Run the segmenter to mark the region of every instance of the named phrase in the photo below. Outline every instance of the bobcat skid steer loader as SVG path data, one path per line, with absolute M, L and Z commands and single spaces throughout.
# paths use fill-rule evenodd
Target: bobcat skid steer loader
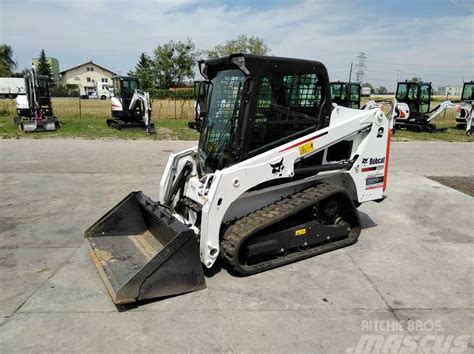
M 189 125 L 200 132 L 198 145 L 170 156 L 161 181 L 158 201 L 153 201 L 141 192 L 132 192 L 85 232 L 85 240 L 93 260 L 114 303 L 119 304 L 189 292 L 205 288 L 203 267 L 211 268 L 220 257 L 233 274 L 251 275 L 356 243 L 362 229 L 356 206 L 363 202 L 383 200 L 387 182 L 391 129 L 391 122 L 379 108 L 360 110 L 332 106 L 328 75 L 325 67 L 321 62 L 286 58 L 235 54 L 229 56 L 199 62 L 200 73 L 207 79 L 199 84 L 196 107 L 196 120 Z

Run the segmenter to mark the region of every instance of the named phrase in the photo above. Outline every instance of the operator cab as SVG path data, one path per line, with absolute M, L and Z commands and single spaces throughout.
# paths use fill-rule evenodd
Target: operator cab
M 474 99 L 474 81 L 469 81 L 471 82 L 466 82 L 464 83 L 461 97 L 461 101 L 473 101 Z
M 124 76 L 112 76 L 114 91 L 114 96 L 118 98 L 130 101 L 136 89 L 140 89 L 140 85 L 138 77 Z
M 27 107 L 17 110 L 17 113 L 21 116 L 28 117 L 34 115 L 36 110 L 40 110 L 44 116 L 53 116 L 49 84 L 49 80 L 48 76 L 44 75 L 35 75 L 28 73 L 25 77 L 25 82 L 27 102 Z
M 397 101 L 400 102 L 405 103 L 409 106 L 411 119 L 409 120 L 416 119 L 420 116 L 423 116 L 429 113 L 430 109 L 431 93 L 432 90 L 431 83 L 419 82 L 399 82 L 397 86 L 396 97 Z
M 122 110 L 118 111 L 112 111 L 112 116 L 120 118 L 126 120 L 127 118 L 131 118 L 142 117 L 144 108 L 142 104 L 138 104 L 136 108 L 132 111 L 128 110 L 133 96 L 136 90 L 140 90 L 140 83 L 138 77 L 126 76 L 112 76 L 113 86 L 113 95 L 121 102 L 122 106 Z
M 337 104 L 337 105 L 355 109 L 359 109 L 360 105 L 361 87 L 359 83 L 351 83 L 343 82 L 338 81 L 338 82 L 330 82 L 331 92 L 331 96 L 332 102 Z
M 328 76 L 326 69 L 322 63 L 315 61 L 241 54 L 235 54 L 225 57 L 203 61 L 199 63 L 201 74 L 208 80 L 200 82 L 196 95 L 197 100 L 196 121 L 193 125 L 200 133 L 198 167 L 200 174 L 213 172 L 294 140 L 311 132 L 326 127 L 329 123 L 332 107 Z

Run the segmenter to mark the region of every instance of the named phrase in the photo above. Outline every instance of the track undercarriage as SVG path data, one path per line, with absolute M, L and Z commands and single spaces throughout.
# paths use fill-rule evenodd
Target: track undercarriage
M 396 122 L 395 126 L 396 130 L 405 129 L 409 131 L 422 132 L 428 132 L 432 133 L 446 131 L 446 128 L 437 128 L 436 124 L 430 123 L 427 119 L 423 118 L 417 120 L 413 122 L 407 122 L 399 123 L 401 122 Z
M 360 233 L 360 223 L 356 208 L 345 190 L 339 187 L 326 183 L 319 183 L 241 218 L 228 227 L 223 237 L 221 253 L 231 270 L 241 275 L 250 275 L 346 246 L 355 243 Z
M 124 128 L 141 128 L 145 127 L 147 131 L 147 134 L 152 133 L 154 130 L 154 123 L 150 123 L 149 125 L 146 125 L 144 121 L 140 120 L 130 121 L 125 121 L 121 119 L 117 118 L 109 118 L 111 119 L 107 119 L 107 125 L 110 127 L 120 130 Z

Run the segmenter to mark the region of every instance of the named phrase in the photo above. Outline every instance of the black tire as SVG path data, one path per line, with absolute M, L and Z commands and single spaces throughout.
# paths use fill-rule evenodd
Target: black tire
M 103 95 L 99 98 L 102 100 L 106 100 L 106 96 L 104 95 Z

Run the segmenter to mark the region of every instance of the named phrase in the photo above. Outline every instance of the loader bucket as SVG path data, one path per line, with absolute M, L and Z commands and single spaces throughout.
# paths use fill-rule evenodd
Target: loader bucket
M 141 192 L 132 192 L 93 225 L 85 233 L 85 241 L 89 248 L 91 257 L 114 303 L 119 304 L 131 303 L 140 300 L 169 296 L 204 289 L 206 286 L 202 267 L 197 239 L 193 231 L 177 219 L 163 206 L 154 202 Z

